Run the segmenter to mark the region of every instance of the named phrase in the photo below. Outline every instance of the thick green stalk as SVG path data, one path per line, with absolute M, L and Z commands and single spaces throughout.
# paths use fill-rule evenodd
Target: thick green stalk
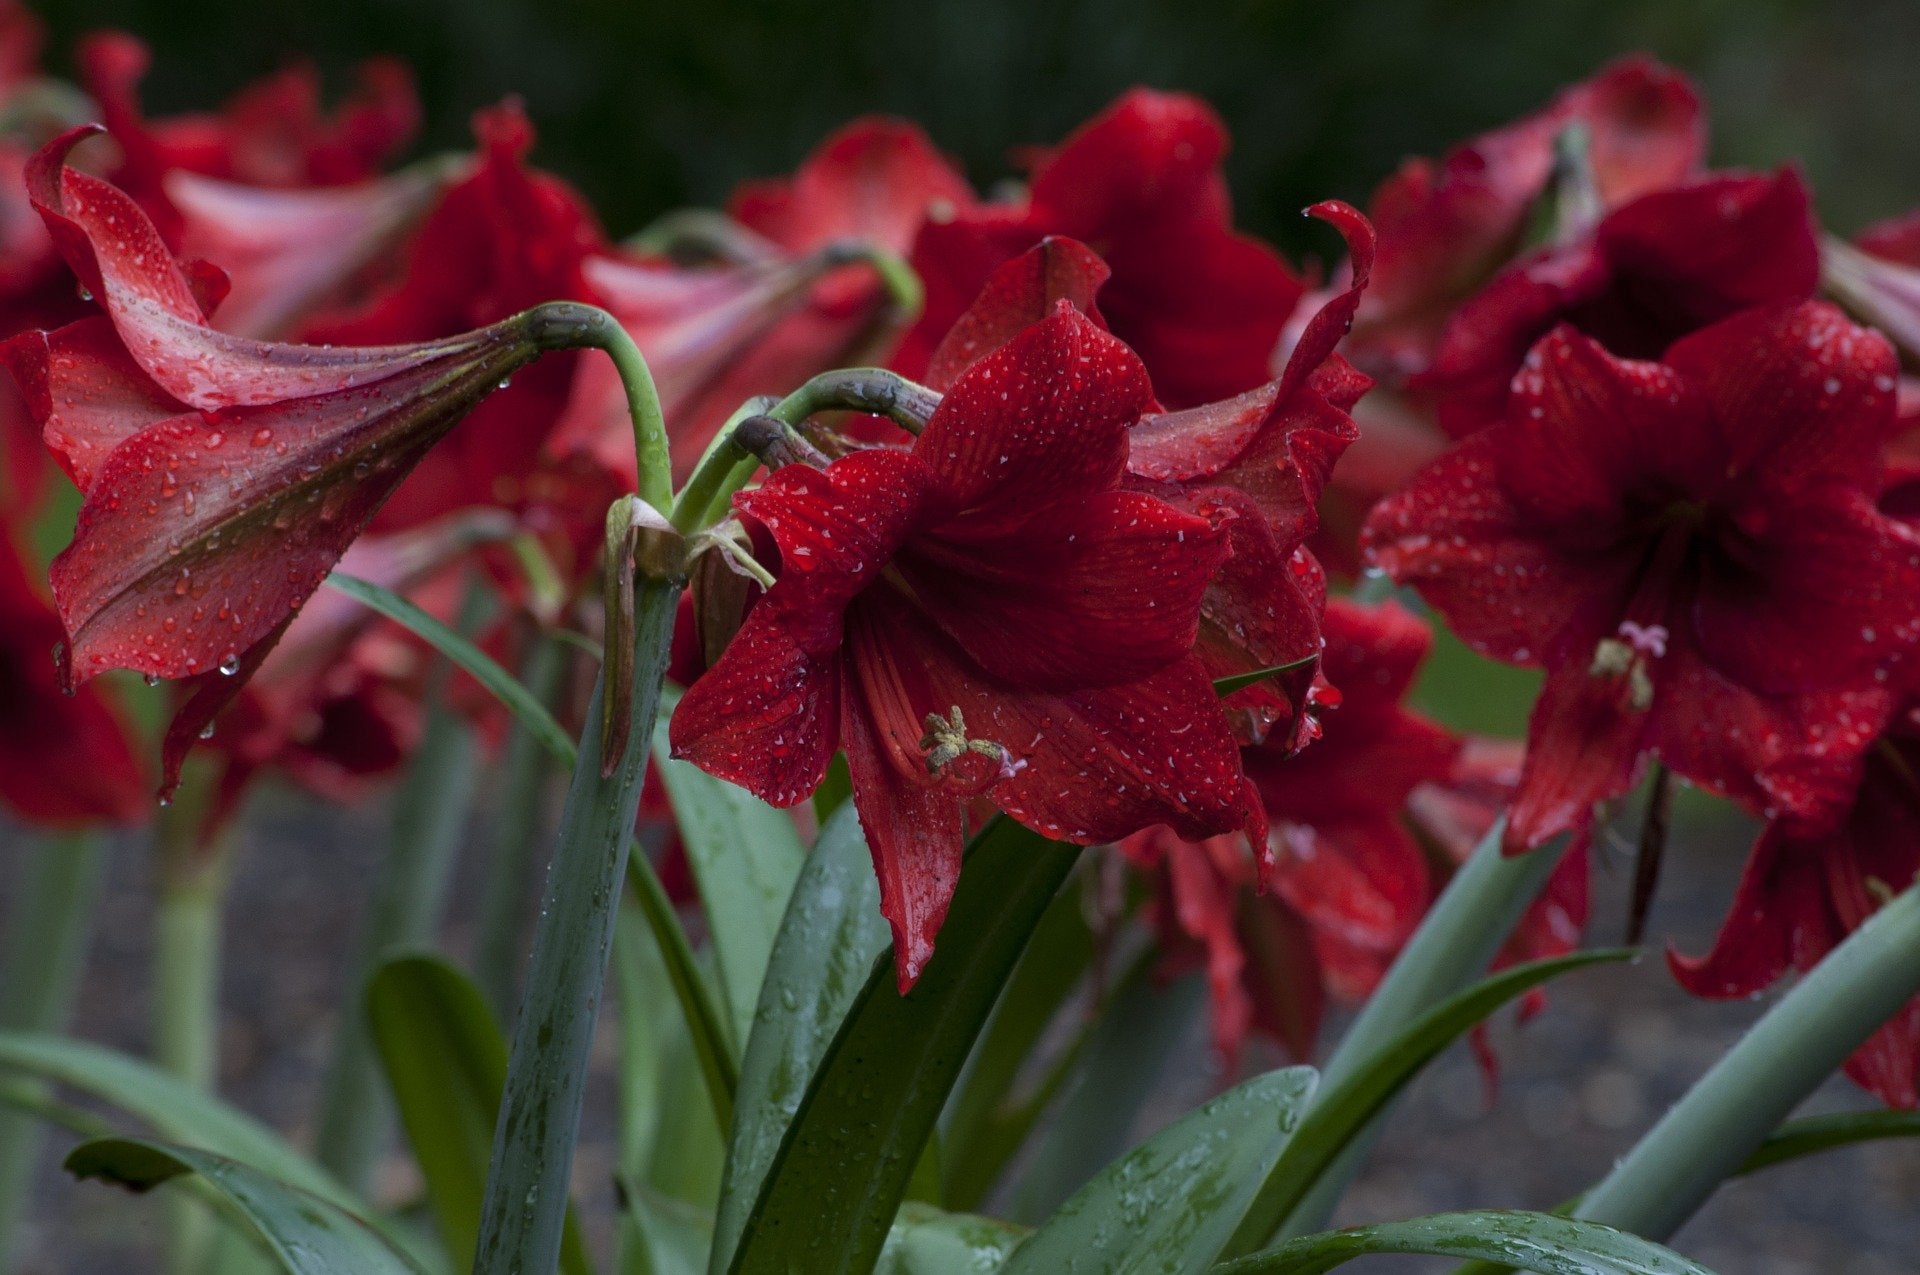
M 71 834 L 34 849 L 13 907 L 8 910 L 5 955 L 0 961 L 0 1030 L 58 1033 L 66 1028 L 94 925 L 95 906 L 106 860 L 104 843 L 96 831 Z M 24 1112 L 0 1111 L 0 1270 L 9 1270 L 22 1210 L 31 1191 L 34 1167 L 44 1132 L 40 1119 Z
M 151 1051 L 156 1064 L 200 1089 L 211 1092 L 217 1084 L 219 995 L 223 900 L 231 872 L 232 838 L 223 834 L 210 843 L 202 843 L 203 819 L 218 776 L 212 767 L 190 764 L 172 805 L 162 810 L 154 828 L 155 901 Z M 169 1202 L 167 1266 L 172 1275 L 198 1275 L 206 1269 L 213 1233 L 211 1218 L 200 1201 L 182 1197 Z
M 516 721 L 508 740 L 499 778 L 501 802 L 495 816 L 492 852 L 480 910 L 474 965 L 476 978 L 501 1021 L 511 1021 L 526 925 L 530 912 L 528 896 L 534 857 L 544 835 L 549 807 L 547 783 L 555 768 L 550 755 L 532 731 Z M 562 644 L 543 635 L 536 637 L 521 669 L 521 683 L 542 703 L 550 706 L 557 695 L 567 663 Z
M 367 980 L 383 961 L 401 951 L 431 944 L 441 917 L 475 782 L 478 745 L 472 729 L 444 702 L 452 667 L 443 659 L 436 664 L 426 695 L 427 726 L 394 798 L 390 837 L 371 891 L 368 910 L 348 974 L 332 1062 L 324 1081 L 315 1144 L 315 1157 L 350 1189 L 365 1194 L 394 1125 L 391 1100 L 367 1023 L 363 998 Z M 476 585 L 463 603 L 460 630 L 476 627 L 485 595 Z
M 1870 918 L 1793 987 L 1695 1084 L 1582 1201 L 1572 1215 L 1659 1240 L 1668 1238 L 1848 1056 L 1920 990 L 1920 887 L 1908 889 Z
M 1546 883 L 1565 849 L 1564 840 L 1520 856 L 1506 856 L 1501 847 L 1505 820 L 1496 823 L 1441 894 L 1325 1064 L 1319 1092 L 1329 1092 L 1383 1048 L 1388 1047 L 1406 1026 L 1449 996 L 1461 991 L 1483 972 Z M 1372 1137 L 1356 1138 L 1289 1217 L 1262 1216 L 1258 1203 L 1236 1236 L 1230 1255 L 1244 1254 L 1273 1240 L 1321 1230 L 1363 1161 Z
M 496 1130 L 474 1269 L 477 1275 L 546 1275 L 557 1261 L 590 1045 L 601 1002 L 619 900 L 649 750 L 638 743 L 626 749 L 610 775 L 601 775 L 602 695 L 596 688 L 580 739 L 579 755 L 534 937 L 526 988 L 514 1031 L 507 1080 Z M 671 642 L 679 582 L 642 581 L 635 609 L 632 696 L 615 710 L 631 713 L 630 740 L 650 739 Z

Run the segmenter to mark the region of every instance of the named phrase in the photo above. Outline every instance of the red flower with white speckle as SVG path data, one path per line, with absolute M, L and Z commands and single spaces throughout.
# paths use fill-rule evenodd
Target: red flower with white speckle
M 1122 488 L 1129 427 L 1151 398 L 1145 371 L 1133 353 L 1063 301 L 1054 313 L 960 374 L 910 451 L 861 450 L 821 470 L 788 465 L 736 504 L 771 533 L 780 553 L 779 577 L 715 665 L 687 692 L 671 722 L 675 753 L 780 805 L 798 803 L 819 783 L 836 748 L 847 752 L 856 806 L 875 859 L 902 987 L 911 985 L 930 954 L 959 870 L 967 803 L 979 796 L 1047 835 L 1090 845 L 1166 822 L 1195 839 L 1237 829 L 1265 831 L 1209 678 L 1192 654 L 1201 595 L 1224 552 L 1223 536 L 1206 521 Z
M 1894 425 L 1894 355 L 1885 340 L 1821 303 L 1747 311 L 1676 342 L 1660 364 L 1617 359 L 1588 338 L 1562 327 L 1536 345 L 1514 383 L 1504 422 L 1465 440 L 1373 512 L 1364 537 L 1374 562 L 1430 600 L 1473 647 L 1500 660 L 1546 667 L 1549 678 L 1533 714 L 1526 765 L 1509 828 L 1509 848 L 1527 848 L 1588 821 L 1593 803 L 1627 790 L 1651 754 L 1685 777 L 1752 806 L 1810 813 L 1846 799 L 1845 763 L 1871 740 L 1871 691 L 1916 640 L 1913 599 L 1920 590 L 1920 539 L 1874 509 L 1886 441 Z

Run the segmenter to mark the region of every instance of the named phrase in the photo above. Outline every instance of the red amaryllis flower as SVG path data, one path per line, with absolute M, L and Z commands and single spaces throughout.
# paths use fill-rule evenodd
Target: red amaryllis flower
M 688 474 L 728 414 L 753 395 L 787 393 L 818 372 L 885 354 L 870 347 L 891 338 L 887 297 L 870 264 L 849 262 L 862 244 L 902 256 L 933 209 L 946 216 L 974 202 L 964 177 L 913 124 L 872 116 L 852 122 L 831 136 L 804 161 L 793 178 L 747 183 L 729 203 L 738 225 L 727 261 L 689 267 L 657 256 L 616 253 L 591 258 L 583 269 L 596 299 L 617 317 L 649 359 L 667 418 L 676 473 Z M 613 368 L 594 363 L 584 367 L 552 445 L 556 451 L 584 450 L 630 481 L 634 466 L 625 396 Z
M 1411 159 L 1376 190 L 1367 211 L 1380 235 L 1373 281 L 1344 352 L 1364 370 L 1391 386 L 1425 368 L 1451 311 L 1520 250 L 1528 220 L 1554 173 L 1556 137 L 1571 125 L 1584 127 L 1595 195 L 1602 210 L 1681 182 L 1697 170 L 1705 154 L 1705 123 L 1698 96 L 1684 76 L 1642 55 L 1611 63 L 1588 81 L 1569 87 L 1541 112 L 1459 145 L 1439 160 Z
M 973 365 L 953 385 L 910 451 L 860 450 L 822 471 L 788 465 L 736 504 L 774 536 L 781 572 L 719 661 L 682 699 L 670 731 L 676 753 L 778 805 L 798 803 L 819 783 L 836 748 L 846 749 L 860 818 L 873 850 L 902 986 L 910 986 L 928 958 L 959 869 L 967 802 L 980 796 L 1046 835 L 1086 844 L 1111 840 L 1163 821 L 1196 838 L 1244 827 L 1265 831 L 1208 677 L 1192 654 L 1200 597 L 1225 548 L 1207 521 L 1122 489 L 1129 426 L 1150 398 L 1146 372 L 1132 352 L 1064 303 L 1053 315 Z
M 1861 703 L 1914 642 L 1920 541 L 1874 509 L 1886 439 L 1894 425 L 1894 355 L 1884 339 L 1820 303 L 1748 311 L 1678 341 L 1659 364 L 1616 359 L 1591 339 L 1561 327 L 1537 345 L 1515 381 L 1505 421 L 1464 441 L 1375 511 L 1364 535 L 1376 563 L 1422 592 L 1475 650 L 1512 663 L 1545 666 L 1549 676 L 1532 718 L 1527 764 L 1507 835 L 1516 850 L 1588 822 L 1592 803 L 1627 790 L 1651 754 L 1680 774 L 1752 806 L 1807 813 L 1838 798 L 1828 761 L 1857 753 L 1873 735 Z
M 148 121 L 140 105 L 137 88 L 151 61 L 147 47 L 136 38 L 117 32 L 102 32 L 84 39 L 76 50 L 83 84 L 97 103 L 123 154 L 114 180 L 141 203 L 172 243 L 178 225 L 162 181 L 168 173 L 181 170 L 257 186 L 292 188 L 356 183 L 373 177 L 417 132 L 421 114 L 407 67 L 392 59 L 371 59 L 359 68 L 359 87 L 330 118 L 321 108 L 319 78 L 312 66 L 296 65 L 246 88 L 218 114 L 195 114 Z
M 994 268 L 1051 234 L 1086 242 L 1113 270 L 1100 302 L 1113 331 L 1135 349 L 1148 367 L 1157 395 L 1170 406 L 1185 407 L 1229 397 L 1265 383 L 1269 357 L 1303 287 L 1272 249 L 1232 230 L 1228 192 L 1219 165 L 1228 141 L 1223 124 L 1205 104 L 1189 96 L 1134 89 L 1071 136 L 1036 165 L 1025 201 L 957 210 L 951 219 L 930 221 L 915 244 L 912 259 L 926 286 L 926 310 L 896 356 L 894 367 L 912 377 L 922 374 L 935 346 L 976 297 Z
M 1326 607 L 1324 673 L 1338 691 L 1337 706 L 1324 713 L 1324 735 L 1298 754 L 1272 744 L 1246 749 L 1242 758 L 1272 821 L 1273 891 L 1256 894 L 1256 865 L 1239 837 L 1216 837 L 1195 845 L 1159 828 L 1127 840 L 1122 849 L 1155 875 L 1154 921 L 1173 965 L 1203 960 L 1208 972 L 1216 1047 L 1233 1060 L 1249 1027 L 1267 1033 L 1297 1058 L 1309 1058 L 1325 1001 L 1355 1002 L 1371 993 L 1443 884 L 1504 809 L 1518 775 L 1517 748 L 1498 741 L 1461 738 L 1401 704 L 1431 643 L 1427 625 L 1395 604 L 1367 607 L 1336 599 Z M 1575 946 L 1586 915 L 1584 854 L 1569 855 L 1500 957 L 1502 962 L 1564 952 Z
M 318 318 L 300 334 L 308 342 L 367 345 L 440 339 L 496 322 L 551 299 L 586 300 L 592 296 L 581 270 L 590 253 L 604 249 L 604 237 L 589 206 L 566 182 L 526 164 L 535 134 L 517 103 L 510 102 L 473 118 L 481 153 L 470 175 L 447 190 L 405 245 L 402 277 L 355 312 Z M 474 426 L 435 451 L 380 514 L 376 529 L 387 531 L 429 522 L 463 507 L 510 504 L 503 489 L 537 470 L 541 453 L 563 411 L 577 372 L 578 356 L 562 353 L 530 369 L 476 410 Z M 599 536 L 600 513 L 587 519 Z
M 1559 322 L 1569 324 L 1623 358 L 1657 358 L 1675 339 L 1750 306 L 1801 301 L 1812 296 L 1819 277 L 1818 240 L 1804 183 L 1791 169 L 1772 176 L 1718 175 L 1643 196 L 1604 216 L 1590 233 L 1521 258 L 1458 308 L 1449 320 L 1430 368 L 1409 383 L 1415 393 L 1433 397 L 1440 425 L 1458 437 L 1501 418 L 1510 383 L 1530 345 Z
M 132 745 L 127 728 L 103 691 L 91 686 L 72 696 L 62 694 L 51 655 L 63 635 L 59 618 L 37 591 L 11 536 L 0 534 L 0 804 L 19 820 L 39 826 L 66 826 L 98 822 L 134 822 L 145 818 L 151 807 L 149 780 Z
M 1751 852 L 1731 908 L 1709 953 L 1695 959 L 1669 951 L 1669 963 L 1678 981 L 1697 996 L 1728 998 L 1757 994 L 1789 970 L 1808 971 L 1884 902 L 1911 884 L 1920 870 L 1920 792 L 1914 777 L 1920 770 L 1920 709 L 1908 701 L 1864 755 L 1851 803 L 1838 819 L 1814 824 L 1784 819 L 1771 823 Z M 1920 1107 L 1920 1000 L 1914 1000 L 1880 1028 L 1846 1062 L 1845 1073 L 1892 1107 Z
M 70 642 L 63 655 L 64 678 L 73 685 L 109 668 L 128 667 L 156 677 L 208 677 L 212 683 L 178 717 L 166 751 L 169 780 L 193 737 L 259 662 L 300 606 L 421 456 L 502 378 L 539 354 L 529 319 L 433 343 L 356 349 L 270 344 L 229 336 L 208 327 L 193 282 L 166 250 L 154 226 L 122 190 L 63 165 L 66 152 L 91 131 L 83 127 L 58 138 L 36 156 L 28 176 L 35 204 L 74 271 L 108 313 L 50 332 L 27 332 L 0 346 L 52 449 L 85 495 L 73 542 L 53 564 L 53 587 Z

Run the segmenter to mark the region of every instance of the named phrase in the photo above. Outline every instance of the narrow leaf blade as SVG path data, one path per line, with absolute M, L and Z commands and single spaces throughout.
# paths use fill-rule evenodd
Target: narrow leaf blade
M 290 1275 L 332 1275 L 350 1270 L 358 1275 L 424 1275 L 424 1271 L 402 1252 L 388 1245 L 368 1224 L 339 1206 L 242 1163 L 214 1153 L 155 1140 L 114 1138 L 83 1143 L 66 1158 L 66 1168 L 80 1178 L 98 1177 L 142 1192 L 181 1174 L 197 1174 L 236 1210 Z
M 1658 1244 L 1603 1226 L 1541 1213 L 1491 1210 L 1443 1214 L 1302 1237 L 1216 1269 L 1219 1275 L 1321 1275 L 1356 1257 L 1389 1253 L 1420 1254 L 1491 1261 L 1544 1275 L 1714 1275 L 1711 1271 Z

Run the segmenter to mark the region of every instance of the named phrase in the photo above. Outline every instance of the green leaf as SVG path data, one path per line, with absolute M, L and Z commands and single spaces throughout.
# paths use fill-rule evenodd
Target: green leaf
M 629 858 L 627 877 L 633 895 L 652 932 L 681 1011 L 719 1129 L 731 1127 L 738 1072 L 731 1036 L 704 972 L 700 969 L 672 903 L 645 853 L 637 850 Z
M 352 1213 L 364 1211 L 367 1205 L 272 1130 L 232 1106 L 144 1062 L 93 1044 L 62 1038 L 24 1033 L 0 1033 L 0 1069 L 27 1073 L 85 1092 L 143 1121 L 168 1139 L 190 1143 L 242 1162 Z
M 455 1269 L 471 1267 L 493 1137 L 507 1065 L 507 1045 L 482 993 L 463 972 L 441 957 L 421 953 L 384 962 L 368 982 L 366 1005 L 372 1034 L 404 1127 L 422 1173 L 441 1237 Z M 568 1218 L 560 1268 L 571 1275 L 592 1275 L 575 1220 Z
M 1312 664 L 1319 656 L 1315 655 L 1280 665 L 1271 666 L 1245 673 L 1214 680 L 1213 686 L 1218 697 L 1224 697 L 1247 687 L 1281 674 L 1298 670 Z
M 803 1269 L 818 1275 L 865 1275 L 877 1260 L 907 1183 L 966 1055 L 1036 923 L 1078 857 L 1079 848 L 1049 841 L 1002 817 L 974 840 L 933 955 L 910 994 L 898 995 L 891 960 L 880 959 L 822 1061 L 769 1171 L 730 1269 L 745 1275 Z
M 1133 1143 L 1131 1135 L 1141 1109 L 1160 1087 L 1161 1077 L 1181 1046 L 1193 1039 L 1191 1030 L 1206 1001 L 1205 981 L 1197 974 L 1163 983 L 1152 972 L 1158 953 L 1150 951 L 1138 960 L 1101 1015 L 1080 1057 L 1078 1070 L 1048 1123 L 1047 1133 L 1021 1177 L 1012 1216 L 1018 1221 L 1036 1221 L 1051 1214 Z
M 1605 1226 L 1539 1213 L 1491 1210 L 1445 1214 L 1305 1236 L 1215 1269 L 1218 1275 L 1320 1275 L 1354 1258 L 1372 1254 L 1401 1253 L 1487 1260 L 1545 1275 L 1714 1275 L 1711 1271 L 1658 1244 Z
M 711 1270 L 725 1272 L 775 1156 L 821 1059 L 888 948 L 888 928 L 879 910 L 879 889 L 853 805 L 847 802 L 828 820 L 802 869 L 774 944 L 741 1069 L 736 1112 L 716 1220 Z
M 1016 1096 L 1015 1086 L 1057 1012 L 1081 981 L 1094 955 L 1094 942 L 1080 891 L 1070 888 L 1059 891 L 1043 915 L 1002 994 L 943 1114 L 943 1199 L 956 1208 L 976 1208 L 1022 1142 L 1041 1111 L 1067 1079 L 1092 1028 L 1081 1028 L 1036 1084 Z
M 970 1275 L 1000 1270 L 1003 1263 L 1028 1233 L 1027 1229 L 987 1217 L 947 1212 L 911 1201 L 903 1205 L 880 1256 L 874 1275 Z
M 329 575 L 325 583 L 414 633 L 455 664 L 470 674 L 519 720 L 557 758 L 571 768 L 576 754 L 574 742 L 536 697 L 488 655 L 463 636 L 405 598 L 370 581 L 336 571 Z
M 67 1156 L 65 1167 L 77 1177 L 108 1180 L 140 1192 L 189 1172 L 211 1185 L 291 1275 L 423 1275 L 423 1269 L 387 1242 L 369 1225 L 335 1203 L 299 1189 L 243 1163 L 208 1151 L 152 1140 L 114 1138 L 83 1143 Z
M 664 712 L 653 737 L 655 754 L 708 921 L 710 938 L 736 1046 L 745 1041 L 752 1024 L 770 954 L 806 851 L 790 815 L 763 802 L 741 788 L 671 757 Z
M 654 1190 L 623 1176 L 615 1178 L 622 1223 L 628 1229 L 623 1238 L 621 1275 L 699 1275 L 706 1270 L 712 1235 L 712 1218 L 686 1202 Z
M 1920 1111 L 1873 1110 L 1808 1117 L 1787 1122 L 1779 1127 L 1736 1171 L 1740 1174 L 1748 1174 L 1784 1161 L 1863 1141 L 1920 1136 Z
M 1280 1160 L 1272 1170 L 1229 1247 L 1244 1252 L 1259 1246 L 1312 1188 L 1318 1178 L 1381 1109 L 1440 1051 L 1506 1002 L 1560 974 L 1599 963 L 1629 960 L 1635 949 L 1611 949 L 1585 952 L 1517 965 L 1492 976 L 1436 1005 L 1349 1072 L 1345 1079 L 1328 1085 L 1312 1106 Z
M 1100 1173 L 1024 1243 L 1002 1270 L 1000 1275 L 1046 1275 L 1070 1269 L 1094 1275 L 1153 1272 L 1157 1275 L 1187 1275 L 1205 1270 L 1230 1237 L 1260 1184 L 1284 1151 L 1314 1088 L 1317 1076 L 1310 1068 L 1296 1067 L 1271 1072 L 1247 1081 L 1185 1116 Z

